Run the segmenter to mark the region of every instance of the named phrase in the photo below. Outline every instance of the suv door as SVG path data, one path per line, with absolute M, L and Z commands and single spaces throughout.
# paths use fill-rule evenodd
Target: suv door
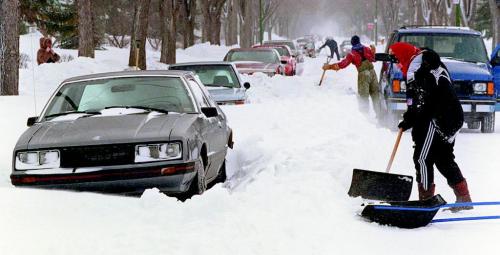
M 491 61 L 493 78 L 494 81 L 496 94 L 497 96 L 496 111 L 500 111 L 500 43 L 494 50 L 491 57 Z

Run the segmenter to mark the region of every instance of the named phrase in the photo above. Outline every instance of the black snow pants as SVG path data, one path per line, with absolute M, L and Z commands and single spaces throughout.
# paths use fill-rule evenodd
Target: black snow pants
M 340 60 L 340 56 L 339 54 L 338 47 L 331 48 L 333 47 L 327 46 L 329 47 L 331 56 L 330 56 L 333 60 L 335 53 L 337 56 L 337 60 Z
M 460 169 L 455 161 L 455 157 L 453 152 L 454 148 L 454 142 L 450 143 L 441 138 L 432 122 L 427 122 L 429 123 L 418 127 L 413 127 L 412 136 L 415 143 L 413 159 L 415 163 L 417 182 L 422 184 L 425 190 L 428 190 L 434 182 L 434 170 L 433 166 L 435 165 L 441 174 L 447 179 L 448 185 L 454 185 L 464 180 L 463 176 Z

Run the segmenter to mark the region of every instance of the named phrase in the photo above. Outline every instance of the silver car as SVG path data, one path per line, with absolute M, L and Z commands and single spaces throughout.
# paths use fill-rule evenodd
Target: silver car
M 195 77 L 192 72 L 180 71 L 130 71 L 98 74 L 78 77 L 66 80 L 61 84 L 50 99 L 39 117 L 28 118 L 29 129 L 19 138 L 14 150 L 11 183 L 16 186 L 101 192 L 106 193 L 140 194 L 146 189 L 155 187 L 168 194 L 175 194 L 184 197 L 203 193 L 209 184 L 226 180 L 225 159 L 228 147 L 232 147 L 232 132 L 226 122 L 226 116 L 211 98 L 206 89 Z
M 197 74 L 201 81 L 206 87 L 216 102 L 220 105 L 234 105 L 245 104 L 247 100 L 246 90 L 250 89 L 250 83 L 242 81 L 241 77 L 234 64 L 230 62 L 225 62 L 222 61 L 218 62 L 193 62 L 170 65 L 169 70 L 182 70 L 191 71 Z

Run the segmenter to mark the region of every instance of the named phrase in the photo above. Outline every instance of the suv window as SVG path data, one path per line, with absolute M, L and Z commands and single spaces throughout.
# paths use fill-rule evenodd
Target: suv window
M 438 53 L 441 57 L 454 59 L 462 61 L 487 63 L 488 61 L 486 49 L 483 41 L 480 36 L 463 34 L 447 34 L 445 33 L 437 34 L 417 33 L 415 34 L 401 34 L 399 40 L 402 42 L 407 42 L 421 48 L 426 47 L 432 49 Z

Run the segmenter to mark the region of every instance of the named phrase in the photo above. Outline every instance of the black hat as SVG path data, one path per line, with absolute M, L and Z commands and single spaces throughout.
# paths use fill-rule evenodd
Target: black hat
M 351 38 L 351 45 L 356 45 L 360 43 L 360 39 L 359 36 L 355 35 Z

